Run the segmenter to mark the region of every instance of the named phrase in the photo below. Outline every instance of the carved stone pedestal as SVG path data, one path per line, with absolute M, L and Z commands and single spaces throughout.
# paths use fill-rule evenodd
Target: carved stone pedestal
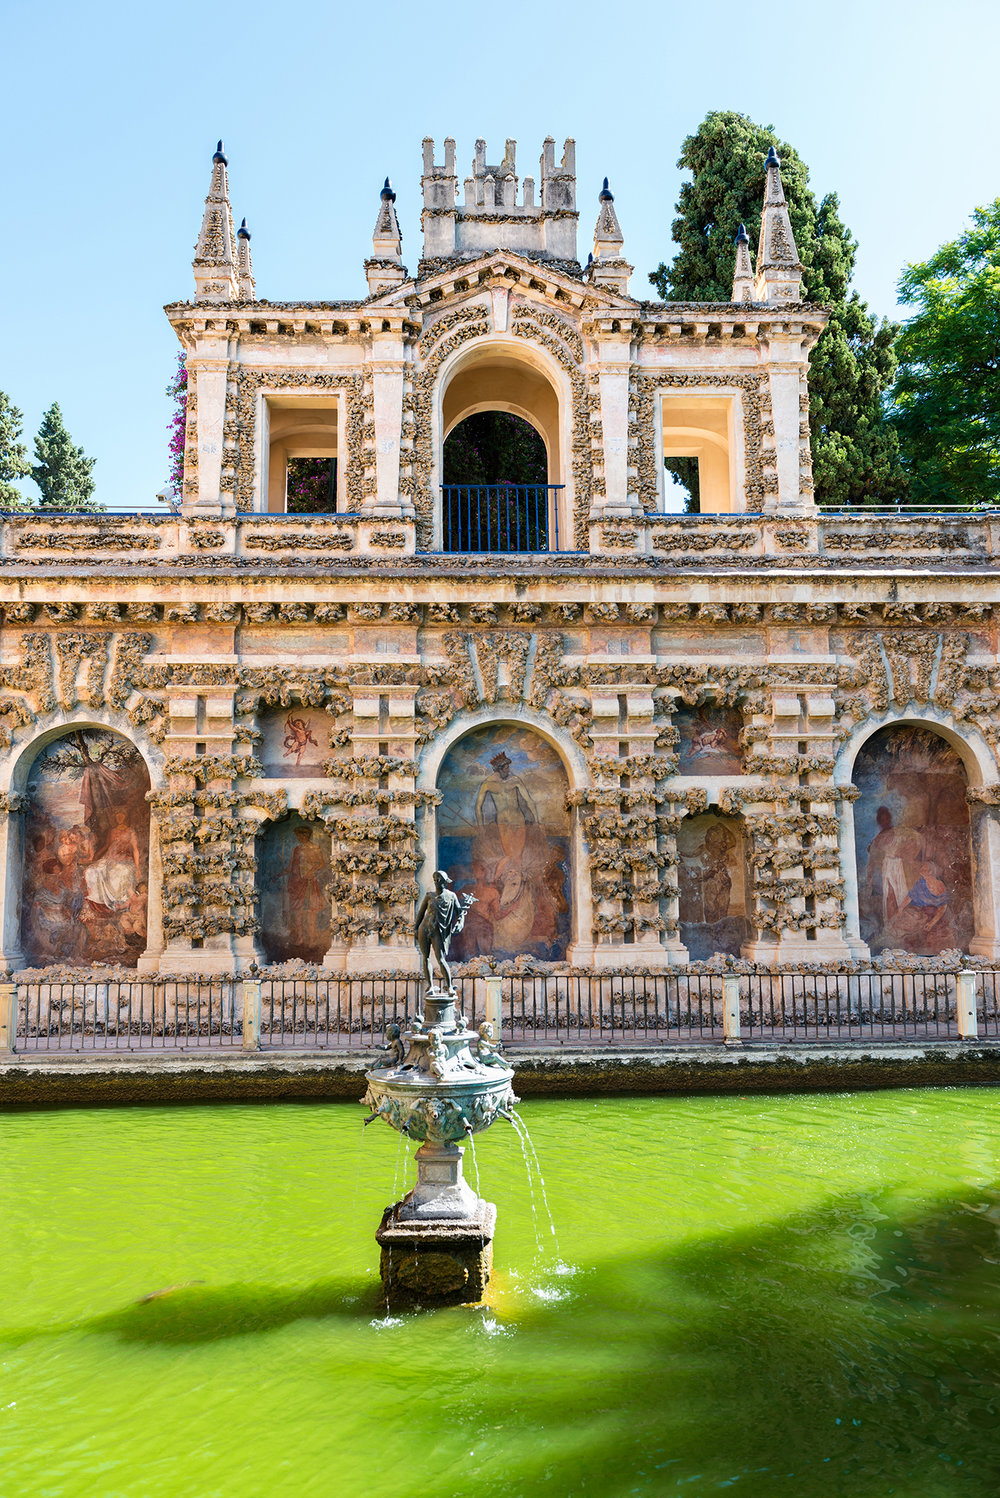
M 467 1218 L 415 1219 L 400 1217 L 401 1202 L 387 1208 L 375 1237 L 381 1248 L 380 1272 L 387 1302 L 391 1305 L 408 1304 L 431 1305 L 474 1303 L 481 1301 L 492 1272 L 492 1243 L 496 1220 L 496 1206 L 478 1199 L 474 1213 Z

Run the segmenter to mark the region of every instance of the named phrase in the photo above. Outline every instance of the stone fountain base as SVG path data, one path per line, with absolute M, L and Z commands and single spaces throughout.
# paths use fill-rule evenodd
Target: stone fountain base
M 380 1272 L 386 1299 L 390 1305 L 405 1304 L 437 1305 L 480 1302 L 492 1272 L 492 1246 L 497 1212 L 494 1204 L 478 1199 L 469 1217 L 412 1217 L 403 1201 L 386 1208 L 375 1237 L 381 1248 Z

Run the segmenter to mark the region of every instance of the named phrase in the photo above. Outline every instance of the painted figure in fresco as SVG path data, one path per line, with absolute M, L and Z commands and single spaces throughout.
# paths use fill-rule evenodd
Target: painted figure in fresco
M 512 761 L 502 749 L 489 760 L 494 773 L 482 782 L 475 802 L 475 818 L 479 827 L 484 825 L 484 814 L 487 797 L 492 796 L 495 810 L 495 819 L 506 860 L 519 861 L 524 851 L 527 833 L 525 812 L 535 824 L 540 820 L 535 804 L 523 781 L 519 776 L 511 775 Z
M 145 877 L 149 816 L 143 799 L 148 780 L 140 755 L 126 740 L 104 731 L 81 729 L 54 741 L 39 754 L 29 780 L 30 805 L 26 835 L 23 895 L 23 936 L 29 962 L 113 962 L 133 965 L 145 945 L 148 886 Z
M 429 991 L 436 992 L 432 976 L 430 956 L 433 951 L 447 993 L 454 993 L 454 987 L 448 956 L 451 937 L 461 931 L 469 908 L 476 898 L 468 893 L 460 899 L 451 888 L 451 880 L 445 871 L 439 870 L 434 873 L 434 891 L 426 893 L 418 909 L 415 922 L 415 933 L 421 957 L 421 969 Z
M 84 876 L 88 900 L 93 904 L 117 911 L 127 908 L 141 880 L 142 869 L 138 840 L 127 819 L 127 812 L 120 808 L 113 812 L 114 823 L 108 834 L 103 853 L 86 868 Z
M 302 757 L 310 745 L 318 749 L 319 745 L 314 737 L 311 729 L 305 719 L 288 714 L 285 724 L 285 734 L 283 740 L 283 758 L 293 758 L 297 768 L 301 765 Z
M 883 923 L 887 923 L 906 903 L 909 884 L 906 864 L 912 864 L 919 857 L 922 840 L 920 832 L 912 828 L 894 826 L 890 809 L 881 805 L 876 812 L 876 822 L 880 830 L 868 847 L 867 877 L 872 894 L 880 900 Z
M 900 907 L 901 911 L 909 906 L 926 916 L 925 929 L 929 934 L 946 915 L 950 896 L 946 886 L 938 876 L 939 871 L 937 865 L 930 860 L 919 865 L 919 877 L 916 884 L 908 892 L 904 898 Z
M 681 856 L 681 880 L 685 912 L 691 912 L 697 921 L 712 924 L 726 919 L 729 915 L 732 887 L 732 876 L 729 868 L 731 851 L 735 844 L 735 837 L 726 827 L 716 824 L 708 827 L 704 833 L 700 846 L 689 854 Z
M 438 780 L 445 797 L 438 819 L 439 857 L 454 881 L 457 893 L 471 892 L 476 900 L 461 931 L 456 933 L 450 954 L 460 962 L 484 955 L 508 958 L 529 954 L 550 961 L 564 958 L 570 928 L 569 862 L 569 817 L 565 802 L 565 772 L 553 750 L 529 730 L 504 724 L 475 730 L 449 752 Z
M 307 824 L 295 828 L 295 844 L 288 865 L 282 872 L 287 877 L 288 927 L 290 942 L 308 951 L 316 951 L 323 943 L 323 919 L 327 903 L 325 889 L 328 873 L 323 852 L 313 841 L 312 830 Z

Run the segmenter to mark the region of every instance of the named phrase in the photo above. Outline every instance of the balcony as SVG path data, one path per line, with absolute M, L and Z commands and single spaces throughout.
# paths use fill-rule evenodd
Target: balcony
M 442 551 L 450 553 L 532 554 L 559 551 L 558 496 L 564 485 L 498 483 L 486 485 L 442 485 Z

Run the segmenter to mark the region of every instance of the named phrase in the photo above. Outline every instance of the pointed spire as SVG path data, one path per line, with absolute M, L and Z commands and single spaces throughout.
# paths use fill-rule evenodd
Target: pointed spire
M 244 217 L 237 233 L 238 255 L 239 297 L 240 301 L 255 301 L 255 282 L 253 274 L 250 246 L 251 236 Z
M 370 293 L 375 294 L 402 283 L 407 274 L 401 259 L 401 233 L 395 208 L 396 195 L 387 175 L 380 193 L 380 206 L 373 235 L 373 255 L 366 263 Z
M 736 250 L 733 288 L 731 300 L 735 303 L 752 303 L 755 295 L 754 272 L 750 254 L 750 241 L 745 225 L 741 223 L 735 240 Z
M 755 300 L 762 302 L 795 302 L 801 299 L 801 276 L 803 268 L 798 256 L 781 178 L 780 160 L 773 145 L 767 156 L 765 194 L 756 265 Z
M 234 301 L 238 294 L 238 277 L 235 248 L 235 236 L 229 197 L 227 170 L 228 162 L 220 139 L 212 159 L 212 171 L 209 192 L 206 198 L 201 229 L 195 249 L 193 265 L 197 301 Z
M 632 268 L 623 257 L 623 235 L 614 206 L 614 199 L 605 176 L 599 196 L 599 213 L 595 229 L 593 258 L 588 263 L 591 273 L 590 278 L 594 284 L 601 285 L 620 291 L 627 295 L 629 278 Z

